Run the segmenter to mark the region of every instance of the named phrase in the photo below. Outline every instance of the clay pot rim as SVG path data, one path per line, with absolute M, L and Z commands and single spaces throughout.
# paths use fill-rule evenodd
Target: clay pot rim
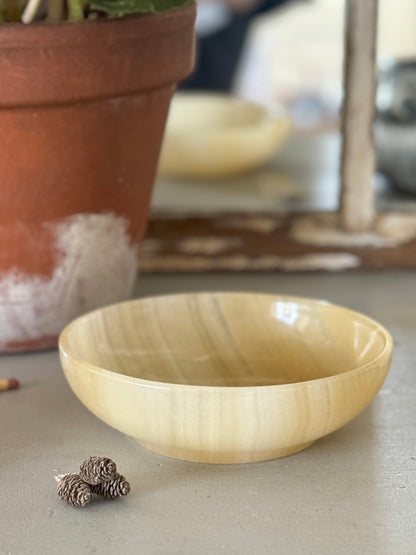
M 43 34 L 47 42 L 54 38 L 60 43 L 66 43 L 71 39 L 71 45 L 89 42 L 82 37 L 95 35 L 95 30 L 104 26 L 116 29 L 118 26 L 131 27 L 136 39 L 140 37 L 164 35 L 172 32 L 172 23 L 178 23 L 174 26 L 179 29 L 188 25 L 188 19 L 183 17 L 188 11 L 191 18 L 196 6 L 196 0 L 188 0 L 185 4 L 162 12 L 152 12 L 133 14 L 117 18 L 105 18 L 93 20 L 89 19 L 72 22 L 64 21 L 55 23 L 37 22 L 29 24 L 24 24 L 16 22 L 10 22 L 0 26 L 0 50 L 33 48 L 35 44 L 37 48 L 42 47 L 39 43 L 40 38 Z M 86 32 L 85 34 L 79 32 L 81 26 Z M 98 41 L 101 37 L 94 36 L 94 41 Z M 163 26 L 163 21 L 169 24 Z M 128 33 L 128 28 L 122 31 Z M 125 39 L 129 38 L 127 33 Z
M 38 23 L 28 25 L 13 23 L 0 26 L 0 109 L 10 109 L 40 106 L 55 106 L 99 99 L 119 98 L 171 85 L 188 76 L 194 61 L 194 22 L 196 15 L 196 4 L 193 0 L 180 7 L 156 14 L 142 14 L 107 20 L 88 20 L 72 23 L 65 22 L 56 24 Z

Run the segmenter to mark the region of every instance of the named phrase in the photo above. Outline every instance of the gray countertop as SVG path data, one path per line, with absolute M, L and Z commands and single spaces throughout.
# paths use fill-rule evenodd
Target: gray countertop
M 278 212 L 329 211 L 338 209 L 339 199 L 339 190 L 340 138 L 338 133 L 311 134 L 294 133 L 267 164 L 250 173 L 231 179 L 201 181 L 187 180 L 177 180 L 159 177 L 156 181 L 152 202 L 152 210 L 156 212 L 209 212 L 228 211 L 251 212 Z M 416 196 L 403 194 L 390 187 L 386 179 L 377 173 L 374 181 L 378 211 L 416 211 Z
M 22 384 L 20 391 L 0 393 L 0 554 L 7 554 L 176 554 L 329 554 L 416 554 L 416 329 L 415 274 L 395 272 L 330 275 L 231 275 L 146 277 L 139 279 L 136 294 L 140 296 L 184 290 L 257 290 L 288 293 L 322 298 L 360 310 L 377 319 L 390 330 L 395 340 L 392 368 L 384 386 L 369 408 L 350 424 L 292 457 L 261 463 L 227 466 L 195 464 L 163 458 L 141 448 L 135 442 L 103 424 L 85 409 L 70 390 L 61 372 L 57 352 L 50 352 L 0 357 L 0 377 L 18 376 Z M 117 501 L 96 501 L 83 509 L 74 509 L 57 498 L 54 474 L 75 471 L 83 459 L 93 453 L 113 457 L 133 487 L 130 496 Z

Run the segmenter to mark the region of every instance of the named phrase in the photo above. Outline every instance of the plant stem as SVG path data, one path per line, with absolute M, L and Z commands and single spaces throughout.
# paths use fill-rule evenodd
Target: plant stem
M 47 21 L 51 23 L 55 23 L 64 20 L 64 0 L 48 0 L 48 6 Z
M 68 0 L 69 14 L 68 19 L 72 21 L 76 21 L 84 19 L 84 8 L 87 4 L 87 0 Z
M 31 23 L 35 20 L 41 4 L 42 0 L 28 0 L 28 1 L 21 17 L 22 22 L 26 24 Z

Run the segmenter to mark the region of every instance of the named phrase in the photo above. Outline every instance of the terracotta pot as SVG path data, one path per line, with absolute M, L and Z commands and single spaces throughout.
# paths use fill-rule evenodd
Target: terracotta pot
M 0 152 L 1 184 L 0 207 L 0 351 L 25 350 L 55 346 L 57 335 L 70 320 L 87 310 L 127 298 L 131 293 L 137 272 L 137 248 L 145 230 L 152 188 L 169 105 L 176 82 L 189 74 L 193 64 L 195 4 L 162 14 L 141 16 L 115 20 L 28 26 L 9 24 L 0 26 Z

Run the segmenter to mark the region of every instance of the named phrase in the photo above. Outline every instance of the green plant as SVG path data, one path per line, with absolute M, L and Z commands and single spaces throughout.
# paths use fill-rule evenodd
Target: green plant
M 0 0 L 0 23 L 15 22 L 31 23 L 38 21 L 44 21 L 52 23 L 63 21 L 76 21 L 93 18 L 115 18 L 140 13 L 159 12 L 183 5 L 190 0 Z

